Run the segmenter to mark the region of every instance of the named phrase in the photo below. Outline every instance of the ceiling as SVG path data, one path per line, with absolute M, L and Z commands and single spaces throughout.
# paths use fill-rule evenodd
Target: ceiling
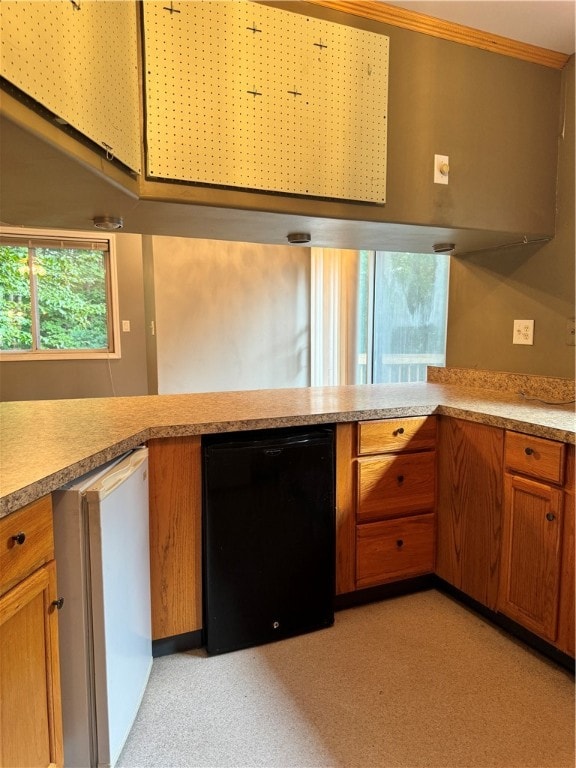
M 575 18 L 576 0 L 382 0 L 388 4 L 451 22 L 570 55 L 575 52 Z

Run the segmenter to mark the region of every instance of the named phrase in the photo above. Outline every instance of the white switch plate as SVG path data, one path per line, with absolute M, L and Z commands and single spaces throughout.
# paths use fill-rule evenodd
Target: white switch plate
M 441 173 L 443 168 L 449 168 L 449 157 L 447 156 L 435 154 L 434 157 L 434 183 L 447 185 L 449 182 L 449 172 Z
M 513 344 L 529 345 L 533 345 L 534 324 L 534 320 L 514 320 L 513 333 Z
M 130 332 L 131 330 L 130 321 L 128 320 L 122 320 L 122 331 L 125 332 Z

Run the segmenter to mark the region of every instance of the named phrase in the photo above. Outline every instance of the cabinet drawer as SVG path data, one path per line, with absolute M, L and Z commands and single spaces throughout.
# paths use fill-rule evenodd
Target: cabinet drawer
M 521 473 L 539 479 L 558 484 L 562 484 L 564 480 L 565 454 L 565 445 L 559 442 L 508 431 L 505 438 L 505 465 L 507 470 Z
M 362 459 L 357 461 L 358 489 L 357 522 L 400 515 L 433 510 L 435 497 L 435 451 L 411 454 L 402 454 Z
M 0 520 L 0 594 L 5 592 L 29 574 L 54 557 L 51 496 L 45 496 Z
M 414 417 L 398 419 L 359 422 L 358 429 L 358 454 L 363 455 L 377 453 L 421 450 L 434 448 L 436 439 L 436 416 Z
M 434 514 L 428 514 L 403 519 L 399 518 L 394 520 L 357 525 L 357 572 L 356 583 L 357 587 L 364 587 L 433 572 L 434 566 L 435 539 L 434 532 Z

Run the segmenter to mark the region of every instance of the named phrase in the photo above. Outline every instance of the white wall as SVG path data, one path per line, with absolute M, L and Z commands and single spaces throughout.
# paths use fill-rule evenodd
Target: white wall
M 152 240 L 156 315 L 156 334 L 159 394 L 309 386 L 310 265 L 310 249 L 155 236 Z

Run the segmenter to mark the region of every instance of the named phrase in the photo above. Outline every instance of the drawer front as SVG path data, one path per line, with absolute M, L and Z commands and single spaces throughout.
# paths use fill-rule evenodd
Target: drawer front
M 388 521 L 364 524 L 357 526 L 357 570 L 356 587 L 365 587 L 434 572 L 435 540 L 435 526 L 433 513 L 404 519 L 400 518 Z
M 414 417 L 398 419 L 358 422 L 358 454 L 362 455 L 378 453 L 421 450 L 434 448 L 436 440 L 436 416 Z
M 507 431 L 505 438 L 505 466 L 508 471 L 515 471 L 542 480 L 558 484 L 564 483 L 565 453 L 566 447 L 563 443 L 513 432 Z
M 362 459 L 357 462 L 358 481 L 357 485 L 358 491 L 357 520 L 358 522 L 433 510 L 435 499 L 435 452 L 424 452 L 413 454 L 402 454 Z
M 39 567 L 54 558 L 54 550 L 51 496 L 46 496 L 0 520 L 0 594 L 5 592 Z

